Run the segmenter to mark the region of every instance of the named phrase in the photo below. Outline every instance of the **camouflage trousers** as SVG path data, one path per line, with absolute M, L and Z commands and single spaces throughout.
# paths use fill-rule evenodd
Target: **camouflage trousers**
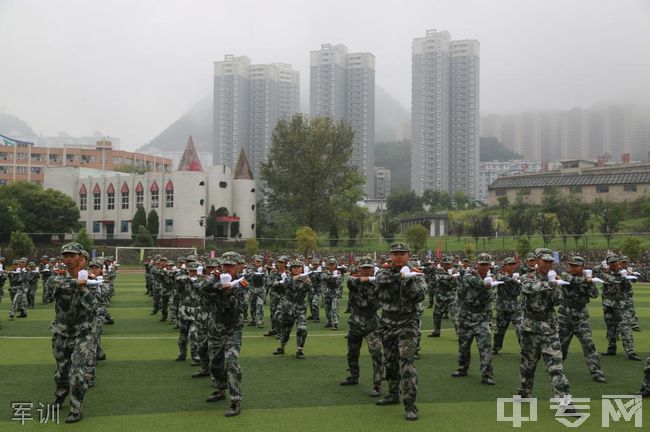
M 156 314 L 160 310 L 161 304 L 160 289 L 155 285 L 158 285 L 154 283 L 152 287 L 152 290 L 151 295 L 153 299 L 153 305 L 152 314 Z
M 360 373 L 359 361 L 361 348 L 364 338 L 365 338 L 372 361 L 373 375 L 373 384 L 380 387 L 384 372 L 384 366 L 382 356 L 382 340 L 378 333 L 377 329 L 369 330 L 364 326 L 361 326 L 350 323 L 347 338 L 347 355 L 348 369 L 352 377 L 359 377 Z
M 88 363 L 88 368 L 86 372 L 86 377 L 89 381 L 93 381 L 95 379 L 96 373 L 97 358 L 105 355 L 101 341 L 101 337 L 104 320 L 104 314 L 98 314 L 94 320 L 89 340 L 89 347 L 90 353 Z
M 9 312 L 9 317 L 11 318 L 15 316 L 16 312 L 19 312 L 22 316 L 27 314 L 28 301 L 27 300 L 27 287 L 19 287 L 15 292 L 12 298 L 12 301 Z
M 261 328 L 264 324 L 264 291 L 263 287 L 252 288 L 250 295 L 249 304 L 250 302 L 250 322 L 256 325 Z
M 306 307 L 297 307 L 293 305 L 286 307 L 286 308 L 281 305 L 279 308 L 280 334 L 280 341 L 283 346 L 289 341 L 291 331 L 295 323 L 297 329 L 296 336 L 297 341 L 296 342 L 298 348 L 302 349 L 304 347 L 307 335 Z
M 180 298 L 177 294 L 173 294 L 170 298 L 169 308 L 170 320 L 176 322 L 180 321 L 179 314 L 178 309 L 179 311 L 180 303 Z
M 159 294 L 159 308 L 161 312 L 161 319 L 166 320 L 168 316 L 168 308 L 170 299 L 170 295 L 168 291 L 164 290 Z
M 633 297 L 630 296 L 627 300 L 628 316 L 629 316 L 630 324 L 631 328 L 636 330 L 640 329 L 638 317 Z
M 644 375 L 641 386 L 641 390 L 650 391 L 650 355 L 646 360 L 645 366 L 643 371 Z
M 243 328 L 242 324 L 232 327 L 219 323 L 211 323 L 209 328 L 208 339 L 208 350 L 210 361 L 210 372 L 213 381 L 217 389 L 222 390 L 228 389 L 231 401 L 241 401 L 241 388 L 242 372 L 238 362 L 241 348 Z
M 521 331 L 522 311 L 507 311 L 499 309 L 496 309 L 496 330 L 494 336 L 494 342 L 493 347 L 496 352 L 502 350 L 505 334 L 509 325 L 512 324 L 519 343 L 521 343 Z
M 576 336 L 580 343 L 588 367 L 591 373 L 592 377 L 604 377 L 599 358 L 593 338 L 588 310 L 586 306 L 581 310 L 577 310 L 561 305 L 558 311 L 558 331 L 561 345 L 562 357 L 564 361 L 568 356 L 569 346 L 574 335 Z
M 278 310 L 278 305 L 281 299 L 279 295 L 275 294 L 271 294 L 270 303 L 271 329 L 276 331 L 278 334 L 280 331 L 279 317 Z
M 480 368 L 482 377 L 492 377 L 492 334 L 490 328 L 490 321 L 487 314 L 485 320 L 480 322 L 466 323 L 461 318 L 457 329 L 458 337 L 458 358 L 459 370 L 468 371 L 471 359 L 471 344 L 475 338 L 480 358 Z
M 628 311 L 624 304 L 620 304 L 616 306 L 603 306 L 604 312 L 604 318 L 607 328 L 608 350 L 610 352 L 616 352 L 617 348 L 617 338 L 619 335 L 626 354 L 630 355 L 635 352 L 634 342 L 630 325 L 630 321 Z
M 76 336 L 65 336 L 58 334 L 54 334 L 52 338 L 52 350 L 56 363 L 56 369 L 54 377 L 56 385 L 55 397 L 59 398 L 63 398 L 70 394 L 70 411 L 74 413 L 80 413 L 88 387 L 87 376 L 88 365 L 91 364 L 94 347 L 92 340 L 93 336 L 91 330 Z
M 37 290 L 37 281 L 32 282 L 34 283 L 30 283 L 27 292 L 27 299 L 28 307 L 33 308 L 35 303 L 35 299 Z
M 521 336 L 520 377 L 520 385 L 519 394 L 525 397 L 530 397 L 532 394 L 536 367 L 541 357 L 545 363 L 551 386 L 553 391 L 554 397 L 562 397 L 570 392 L 569 382 L 564 372 L 563 367 L 561 349 L 558 333 L 544 334 L 522 331 Z
M 311 319 L 316 321 L 320 321 L 320 299 L 321 295 L 320 291 L 316 291 L 314 290 L 308 294 L 308 303 L 310 307 Z
M 406 409 L 415 408 L 418 386 L 414 355 L 416 355 L 419 324 L 419 319 L 415 317 L 406 321 L 388 322 L 383 320 L 379 331 L 381 335 L 384 355 L 384 362 L 386 370 L 386 376 L 389 386 L 389 394 L 399 397 L 401 380 L 403 402 Z
M 455 298 L 444 298 L 436 297 L 435 302 L 433 313 L 433 325 L 434 331 L 440 331 L 441 326 L 442 318 L 445 312 L 448 312 L 449 316 L 453 323 L 455 328 L 457 324 L 457 316 L 458 310 L 457 303 Z
M 429 308 L 433 307 L 435 298 L 435 285 L 428 282 L 427 286 L 428 306 Z
M 197 354 L 200 360 L 200 371 L 204 373 L 209 373 L 209 368 L 210 360 L 208 348 L 208 324 L 206 319 L 201 319 L 197 318 L 195 321 L 196 331 L 196 338 Z
M 189 341 L 190 347 L 190 353 L 192 358 L 199 358 L 198 330 L 194 320 L 179 319 L 180 332 L 178 341 L 179 353 L 184 359 L 187 354 L 187 346 Z
M 250 290 L 247 289 L 244 294 L 244 300 L 242 303 L 242 310 L 244 319 L 248 318 L 249 304 L 251 295 L 250 294 Z
M 338 296 L 334 296 L 326 295 L 324 298 L 324 307 L 327 320 L 327 324 L 333 326 L 338 326 L 339 320 L 339 303 L 340 299 Z

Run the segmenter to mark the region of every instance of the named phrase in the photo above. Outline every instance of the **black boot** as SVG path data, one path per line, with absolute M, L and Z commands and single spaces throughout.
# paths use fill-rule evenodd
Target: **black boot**
M 240 402 L 238 401 L 233 401 L 230 406 L 228 410 L 224 413 L 225 417 L 232 417 L 236 416 L 240 414 L 241 410 Z

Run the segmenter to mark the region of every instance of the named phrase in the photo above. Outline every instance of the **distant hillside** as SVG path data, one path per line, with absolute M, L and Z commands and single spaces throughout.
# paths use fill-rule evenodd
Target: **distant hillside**
M 187 112 L 165 129 L 141 149 L 155 148 L 164 151 L 183 151 L 188 136 L 192 136 L 198 151 L 212 151 L 212 96 L 207 96 L 196 104 Z M 403 124 L 410 121 L 410 113 L 385 91 L 377 85 L 375 97 L 376 112 L 375 117 L 375 141 L 395 141 Z
M 36 135 L 29 125 L 27 123 L 15 116 L 10 114 L 4 114 L 0 113 L 0 134 L 2 134 L 11 137 L 31 137 Z
M 523 157 L 517 153 L 512 151 L 504 146 L 494 137 L 480 137 L 480 161 L 485 162 L 497 160 L 498 161 L 506 161 L 510 160 L 523 159 Z
M 391 170 L 391 190 L 404 189 L 410 189 L 410 158 L 411 150 L 410 141 L 393 141 L 391 142 L 385 141 L 376 143 L 375 152 L 375 165 L 387 168 Z

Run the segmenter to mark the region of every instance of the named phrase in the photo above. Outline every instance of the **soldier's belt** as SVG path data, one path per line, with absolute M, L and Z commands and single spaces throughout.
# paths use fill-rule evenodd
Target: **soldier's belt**
M 576 301 L 563 301 L 562 305 L 568 308 L 577 310 L 581 310 L 585 307 L 587 303 L 586 302 Z
M 552 312 L 524 312 L 524 318 L 526 318 L 538 321 L 547 321 L 551 319 L 553 315 L 552 316 Z
M 487 308 L 488 307 L 484 306 L 463 305 L 462 304 L 461 308 L 469 312 L 476 313 L 482 313 L 487 312 Z
M 417 312 L 405 313 L 395 312 L 383 311 L 382 314 L 382 318 L 385 318 L 394 321 L 400 321 L 412 319 L 419 319 L 418 314 Z

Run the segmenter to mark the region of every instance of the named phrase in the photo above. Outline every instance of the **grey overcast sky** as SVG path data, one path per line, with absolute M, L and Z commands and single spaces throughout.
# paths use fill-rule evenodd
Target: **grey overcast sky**
M 54 135 L 63 130 L 73 136 L 85 136 L 97 131 L 121 138 L 123 149 L 133 149 L 148 142 L 201 98 L 211 93 L 213 63 L 227 54 L 246 55 L 255 63 L 285 62 L 301 72 L 302 110 L 308 110 L 309 51 L 318 49 L 322 43 L 346 44 L 350 51 L 372 52 L 376 57 L 376 82 L 410 110 L 411 40 L 424 35 L 427 29 L 448 30 L 454 39 L 478 39 L 481 45 L 481 112 L 498 113 L 532 109 L 565 108 L 628 101 L 650 101 L 650 0 L 329 0 L 320 2 L 305 0 L 0 0 L 0 111 L 21 117 L 39 134 Z

